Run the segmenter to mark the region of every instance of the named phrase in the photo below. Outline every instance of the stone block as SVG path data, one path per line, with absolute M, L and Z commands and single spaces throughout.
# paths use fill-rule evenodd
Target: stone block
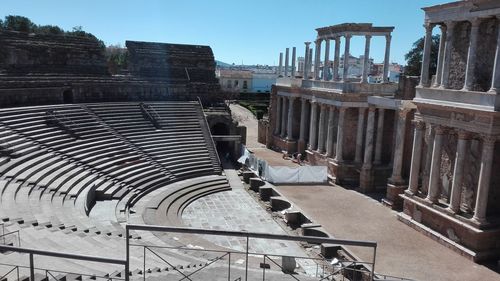
M 338 253 L 338 251 L 342 249 L 341 246 L 334 244 L 324 243 L 320 245 L 321 254 L 322 256 L 328 259 L 332 258 L 337 257 Z
M 272 187 L 261 186 L 259 189 L 260 200 L 261 199 L 263 201 L 270 201 L 270 197 L 273 195 L 274 191 Z
M 263 186 L 265 183 L 264 181 L 259 178 L 250 178 L 249 181 L 250 185 L 250 189 L 256 192 L 259 192 L 259 187 Z
M 243 181 L 248 184 L 250 183 L 250 178 L 252 178 L 256 177 L 255 173 L 251 171 L 245 171 L 242 173 L 243 177 Z

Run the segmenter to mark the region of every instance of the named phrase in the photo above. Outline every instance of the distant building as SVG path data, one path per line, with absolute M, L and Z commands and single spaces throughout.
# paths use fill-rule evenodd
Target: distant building
M 219 82 L 223 90 L 232 92 L 255 93 L 270 93 L 272 85 L 276 83 L 277 76 L 275 67 L 263 66 L 232 66 L 228 68 L 220 68 L 216 70 L 216 75 L 219 79 Z
M 219 78 L 219 82 L 223 90 L 234 92 L 250 92 L 252 85 L 252 72 L 247 70 L 218 69 L 215 75 Z

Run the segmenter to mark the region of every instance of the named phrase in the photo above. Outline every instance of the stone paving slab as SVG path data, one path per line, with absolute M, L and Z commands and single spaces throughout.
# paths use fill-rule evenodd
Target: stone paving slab
M 357 192 L 337 186 L 297 186 L 277 186 L 279 192 L 304 211 L 307 216 L 317 223 L 321 224 L 329 233 L 340 239 L 372 240 L 378 242 L 376 271 L 380 273 L 421 280 L 451 281 L 464 280 L 500 280 L 500 275 L 483 266 L 468 260 L 435 241 L 414 230 L 396 219 L 397 213 L 385 207 L 380 203 Z M 349 248 L 353 253 L 364 260 L 370 260 L 370 252 L 356 248 Z

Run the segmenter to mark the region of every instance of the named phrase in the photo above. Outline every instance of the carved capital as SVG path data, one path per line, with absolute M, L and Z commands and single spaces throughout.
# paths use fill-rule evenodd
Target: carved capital
M 447 28 L 448 31 L 450 31 L 455 27 L 456 23 L 455 21 L 446 21 L 445 24 Z
M 305 42 L 303 43 L 307 46 L 305 47 L 310 47 L 308 46 L 312 43 L 310 42 Z
M 406 119 L 409 111 L 407 109 L 405 110 L 399 110 L 398 112 L 399 118 L 404 119 Z
M 483 145 L 490 146 L 494 146 L 495 143 L 497 139 L 497 136 L 486 135 L 482 134 L 484 135 L 481 135 L 481 140 L 482 138 Z
M 348 109 L 346 107 L 338 107 L 339 112 L 344 112 Z
M 346 34 L 344 35 L 345 39 L 349 40 L 352 36 L 351 34 Z
M 377 108 L 372 106 L 371 106 L 368 108 L 369 112 L 375 112 Z
M 392 37 L 392 35 L 388 34 L 385 35 L 386 41 L 391 41 Z
M 447 26 L 444 24 L 440 24 L 439 27 L 441 31 L 442 34 L 446 32 L 447 30 Z
M 365 35 L 365 38 L 368 42 L 372 37 L 372 35 Z
M 424 130 L 426 126 L 426 123 L 424 121 L 416 120 L 412 123 L 414 123 L 416 129 L 419 130 Z
M 442 135 L 447 133 L 449 129 L 446 127 L 439 125 L 435 126 L 434 128 L 436 135 Z
M 471 27 L 476 28 L 478 28 L 481 22 L 481 19 L 479 18 L 475 18 L 468 21 L 471 23 Z
M 427 33 L 432 33 L 432 31 L 435 26 L 435 24 L 433 23 L 428 23 L 428 22 L 423 25 L 423 26 L 425 29 Z
M 458 130 L 457 133 L 458 139 L 466 140 L 470 140 L 472 137 L 472 133 L 464 130 Z

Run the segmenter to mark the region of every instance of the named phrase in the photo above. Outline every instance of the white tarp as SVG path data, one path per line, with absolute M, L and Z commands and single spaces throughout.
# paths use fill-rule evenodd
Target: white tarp
M 300 183 L 327 183 L 327 166 L 301 166 L 297 167 L 275 166 L 270 166 L 268 165 L 265 173 L 267 181 L 273 183 L 278 183 L 282 184 L 291 183 L 295 184 Z

